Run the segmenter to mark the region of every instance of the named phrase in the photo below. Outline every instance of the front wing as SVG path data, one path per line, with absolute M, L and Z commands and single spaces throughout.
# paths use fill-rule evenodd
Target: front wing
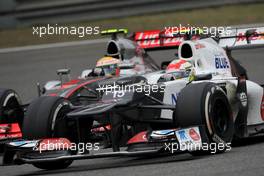
M 48 139 L 53 144 L 57 143 L 62 140 L 64 144 L 70 145 L 69 140 L 62 138 L 55 138 L 36 140 L 20 140 L 11 142 L 6 144 L 6 148 L 3 159 L 3 165 L 18 164 L 30 164 L 42 162 L 50 162 L 64 160 L 72 160 L 91 159 L 95 158 L 116 157 L 142 156 L 151 155 L 155 155 L 163 153 L 169 153 L 173 154 L 176 153 L 189 152 L 199 150 L 199 146 L 203 143 L 208 141 L 208 140 L 205 134 L 206 132 L 204 126 L 197 126 L 195 127 L 186 128 L 178 129 L 172 129 L 153 131 L 147 132 L 149 131 L 142 132 L 136 135 L 129 140 L 127 144 L 127 148 L 122 151 L 113 152 L 105 149 L 100 150 L 96 152 L 92 151 L 92 152 L 79 153 L 79 151 L 73 151 L 67 147 L 66 151 L 65 148 L 55 149 L 49 150 L 47 146 L 45 149 L 40 152 L 40 147 L 44 142 L 44 140 L 46 144 Z

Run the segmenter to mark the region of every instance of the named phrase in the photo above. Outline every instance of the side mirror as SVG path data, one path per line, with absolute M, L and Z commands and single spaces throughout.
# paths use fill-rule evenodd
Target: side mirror
M 59 77 L 61 83 L 61 87 L 63 83 L 63 75 L 67 75 L 68 76 L 67 80 L 68 78 L 68 82 L 70 79 L 70 75 L 69 77 L 70 72 L 70 69 L 59 69 L 58 71 L 57 69 L 57 74 Z
M 70 74 L 70 69 L 58 69 L 57 71 L 57 75 L 66 75 Z

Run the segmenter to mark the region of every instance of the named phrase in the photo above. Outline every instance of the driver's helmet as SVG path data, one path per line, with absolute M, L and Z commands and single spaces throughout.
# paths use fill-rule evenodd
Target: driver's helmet
M 104 57 L 100 59 L 99 59 L 96 64 L 96 68 L 101 68 L 105 75 L 106 76 L 119 76 L 120 72 L 119 63 L 120 65 L 120 60 L 112 57 Z
M 173 71 L 182 71 L 189 70 L 191 69 L 193 65 L 189 62 L 185 60 L 181 59 L 177 59 L 175 60 L 174 60 L 168 65 L 166 69 L 168 72 Z
M 193 66 L 191 62 L 181 59 L 176 59 L 174 60 L 168 65 L 166 69 L 166 73 L 170 73 L 174 75 L 176 79 L 179 79 L 184 77 L 188 77 L 190 73 L 192 70 Z

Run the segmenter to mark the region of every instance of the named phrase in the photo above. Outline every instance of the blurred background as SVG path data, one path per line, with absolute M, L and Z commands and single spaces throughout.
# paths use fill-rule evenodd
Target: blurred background
M 264 18 L 263 14 L 264 4 L 264 0 L 0 0 L 0 47 L 3 48 L 17 46 L 21 46 L 37 44 L 69 41 L 76 40 L 84 40 L 98 38 L 99 36 L 90 35 L 83 37 L 64 35 L 45 36 L 43 39 L 32 35 L 32 26 L 42 26 L 48 24 L 55 24 L 71 26 L 99 26 L 101 30 L 108 28 L 128 28 L 130 31 L 152 29 L 160 29 L 166 26 L 174 26 L 180 23 L 184 25 L 189 24 L 193 26 L 221 26 L 260 23 L 264 22 Z

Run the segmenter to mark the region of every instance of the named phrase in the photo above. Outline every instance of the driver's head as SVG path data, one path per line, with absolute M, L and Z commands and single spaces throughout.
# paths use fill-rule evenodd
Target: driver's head
M 167 67 L 166 70 L 167 72 L 182 71 L 187 71 L 192 69 L 193 65 L 188 61 L 181 59 L 175 59 L 177 60 L 173 60 Z
M 99 59 L 96 64 L 96 68 L 101 68 L 103 71 L 106 77 L 107 76 L 119 76 L 120 72 L 119 63 L 120 65 L 120 60 L 112 57 L 104 57 L 100 59 Z

